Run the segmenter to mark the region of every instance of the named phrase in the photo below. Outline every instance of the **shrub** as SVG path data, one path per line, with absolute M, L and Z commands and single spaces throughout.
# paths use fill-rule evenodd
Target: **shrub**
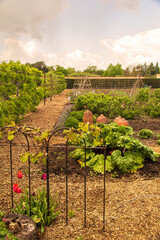
M 138 137 L 142 139 L 147 139 L 151 137 L 153 137 L 151 136 L 155 133 L 154 132 L 148 129 L 143 129 L 138 132 Z
M 160 101 L 160 89 L 156 89 L 155 91 L 154 89 L 153 95 L 152 93 L 151 97 L 155 98 Z
M 83 120 L 83 115 L 84 111 L 74 111 L 70 112 L 70 115 L 68 116 L 76 118 L 79 122 L 82 122 Z
M 69 127 L 69 128 L 73 127 L 74 128 L 78 128 L 79 122 L 75 117 L 69 117 L 65 122 L 65 124 L 64 122 L 65 127 Z
M 140 89 L 136 96 L 136 100 L 140 102 L 148 101 L 149 100 L 150 88 L 144 88 Z

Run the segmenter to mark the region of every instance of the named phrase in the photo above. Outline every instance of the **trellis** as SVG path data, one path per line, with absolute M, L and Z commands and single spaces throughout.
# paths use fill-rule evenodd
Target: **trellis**
M 142 79 L 139 77 L 136 82 L 135 82 L 131 91 L 130 96 L 132 96 L 136 95 L 138 88 L 142 88 L 144 84 Z
M 73 88 L 78 89 L 91 89 L 92 87 L 91 80 L 86 77 L 78 79 L 76 79 L 74 80 L 74 84 Z
M 66 77 L 65 79 L 68 81 L 73 81 L 73 89 L 85 90 L 86 89 L 126 89 L 134 89 L 139 88 L 143 86 L 143 81 L 144 77 L 140 77 L 136 76 L 138 77 Z

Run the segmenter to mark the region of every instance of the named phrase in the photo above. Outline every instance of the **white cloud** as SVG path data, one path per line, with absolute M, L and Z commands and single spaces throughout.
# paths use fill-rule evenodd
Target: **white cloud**
M 39 46 L 39 42 L 34 40 L 30 41 L 24 42 L 15 38 L 9 38 L 5 40 L 5 44 L 6 48 L 2 56 L 1 54 L 1 59 L 6 60 L 12 60 L 16 61 L 19 60 L 23 63 L 29 62 L 32 63 L 39 61 L 45 61 L 48 66 L 55 65 L 60 65 L 66 67 L 74 67 L 80 70 L 86 69 L 88 65 L 94 65 L 100 68 L 106 69 L 110 63 L 116 64 L 117 63 L 121 63 L 124 68 L 130 65 L 135 65 L 141 63 L 159 62 L 160 48 L 160 41 L 159 43 L 160 35 L 160 28 L 152 30 L 138 33 L 134 35 L 126 35 L 120 38 L 116 39 L 104 39 L 100 41 L 106 48 L 106 52 L 102 55 L 89 53 L 77 49 L 62 56 L 54 52 L 45 53 Z
M 9 38 L 5 40 L 5 42 L 6 50 L 4 51 L 2 56 L 1 57 L 2 59 L 7 61 L 12 60 L 16 61 L 19 60 L 22 62 L 31 62 L 38 58 L 39 57 L 41 57 L 41 54 L 39 50 L 34 41 L 29 41 L 25 43 L 21 42 L 23 41 L 18 40 L 15 38 Z
M 81 70 L 85 69 L 88 65 L 92 65 L 96 66 L 100 68 L 106 68 L 106 64 L 105 59 L 104 57 L 97 54 L 86 53 L 77 49 L 73 52 L 65 55 L 65 58 L 66 62 L 68 65 L 69 66 L 75 67 L 77 69 L 81 69 Z
M 45 62 L 48 66 L 55 65 L 61 65 L 65 67 L 74 67 L 77 69 L 81 70 L 85 69 L 88 65 L 94 65 L 99 67 L 100 68 L 106 68 L 106 63 L 103 56 L 98 55 L 94 54 L 86 53 L 82 51 L 78 50 L 78 49 L 70 53 L 68 53 L 63 56 L 58 55 L 55 53 L 49 53 L 47 54 L 42 51 L 37 45 L 35 41 L 31 41 L 25 42 L 25 43 L 15 38 L 9 38 L 4 41 L 6 42 L 5 43 L 6 49 L 1 57 L 2 60 L 7 61 L 11 60 L 16 61 L 18 60 L 23 63 L 29 62 L 32 63 L 39 61 L 45 61 Z
M 5 0 L 1 0 L 0 3 L 0 26 L 1 32 L 7 32 L 11 36 L 15 36 L 15 34 L 17 34 L 26 33 L 35 38 L 40 38 L 41 36 L 42 28 L 41 23 L 49 19 L 53 19 L 62 12 L 65 8 L 69 6 L 68 0 Z
M 141 32 L 134 35 L 127 35 L 122 37 L 115 40 L 111 39 L 105 39 L 101 40 L 101 43 L 105 45 L 107 49 L 110 49 L 113 58 L 116 62 L 120 62 L 121 63 L 125 66 L 127 66 L 131 64 L 135 64 L 147 62 L 154 62 L 159 61 L 160 49 L 160 41 L 159 43 L 160 35 L 160 28 L 152 30 L 150 30 L 145 32 Z
M 111 4 L 110 3 L 115 5 L 118 9 L 121 9 L 125 7 L 131 9 L 129 10 L 133 10 L 137 9 L 140 3 L 140 0 L 100 0 L 103 2 L 107 4 Z

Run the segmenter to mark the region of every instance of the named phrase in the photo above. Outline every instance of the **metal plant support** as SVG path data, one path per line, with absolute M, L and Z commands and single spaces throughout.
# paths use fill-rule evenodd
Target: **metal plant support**
M 47 163 L 46 167 L 47 179 L 46 187 L 47 191 L 47 202 L 48 216 L 50 213 L 50 162 L 50 157 L 49 152 L 51 147 L 54 147 L 54 145 L 50 146 L 50 141 L 53 136 L 58 132 L 63 130 L 67 128 L 64 128 L 62 129 L 53 130 L 48 138 L 48 140 L 45 139 L 45 151 L 47 155 L 47 159 L 46 157 Z M 65 179 L 66 183 L 65 184 L 66 204 L 66 226 L 68 226 L 68 206 L 69 202 L 68 201 L 69 197 L 68 184 L 68 139 L 67 139 L 64 147 L 65 159 Z M 84 227 L 87 227 L 87 191 L 86 193 L 87 185 L 87 174 L 86 157 L 86 153 L 87 149 L 85 139 L 83 139 L 84 143 L 85 164 L 84 171 Z M 14 205 L 13 202 L 14 198 L 13 189 L 13 158 L 12 154 L 13 150 L 12 151 L 13 144 L 13 140 L 11 140 L 10 142 L 9 140 L 10 158 L 10 171 L 11 177 L 10 175 L 11 187 L 11 206 L 13 209 Z M 106 167 L 106 161 L 104 161 L 104 169 L 103 190 L 103 231 L 105 231 L 105 222 L 106 218 L 105 213 L 106 209 L 106 198 L 105 200 L 106 194 L 106 175 L 105 171 Z M 28 157 L 28 173 L 29 193 L 29 200 L 30 216 L 31 214 L 31 164 L 30 157 Z M 27 150 L 29 153 L 31 147 L 29 139 L 30 136 L 29 133 L 21 132 L 19 131 L 20 135 L 21 134 L 25 137 Z M 106 157 L 107 153 L 105 143 L 104 146 L 100 148 L 98 148 L 104 150 L 104 160 Z M 16 145 L 19 146 L 24 147 L 24 145 Z M 78 145 L 77 148 L 79 148 Z

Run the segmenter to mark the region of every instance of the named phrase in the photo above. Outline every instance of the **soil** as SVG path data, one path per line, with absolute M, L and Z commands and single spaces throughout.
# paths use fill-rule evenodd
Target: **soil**
M 66 213 L 65 209 L 66 199 L 66 180 L 65 169 L 66 165 L 65 156 L 65 143 L 61 133 L 54 141 L 54 147 L 52 146 L 49 153 L 50 159 L 50 193 L 57 194 L 57 198 L 60 203 L 58 207 L 61 213 L 51 225 L 45 228 L 45 232 L 40 238 L 45 240 L 52 239 L 87 240 L 98 239 L 102 240 L 106 239 L 133 240 L 159 240 L 160 238 L 160 160 L 153 162 L 146 160 L 145 166 L 135 174 L 122 174 L 117 171 L 106 174 L 105 215 L 105 230 L 103 223 L 104 176 L 96 174 L 87 168 L 87 173 L 86 198 L 87 202 L 86 209 L 86 227 L 84 227 L 84 170 L 80 167 L 79 163 L 68 157 L 68 214 L 69 217 L 68 226 L 66 226 Z M 70 105 L 68 98 L 71 90 L 65 90 L 64 92 L 56 96 L 52 100 L 46 99 L 46 104 L 40 103 L 35 112 L 27 114 L 20 124 L 35 127 L 40 127 L 44 130 L 51 129 L 55 126 L 66 106 Z M 8 213 L 11 207 L 10 178 L 9 146 L 1 143 L 0 154 L 1 158 L 0 171 L 2 181 L 0 183 L 0 210 Z M 15 146 L 13 150 L 13 183 L 17 182 L 23 190 L 28 185 L 28 166 L 19 160 L 19 156 L 22 150 L 21 146 Z M 136 137 L 139 130 L 146 128 L 152 130 L 157 134 L 160 130 L 160 118 L 154 119 L 144 117 L 143 119 L 129 120 L 129 124 L 133 129 Z M 42 172 L 46 171 L 43 164 L 31 165 L 31 181 L 32 185 L 31 189 L 33 192 L 44 186 L 46 182 L 40 178 Z M 157 138 L 154 136 L 148 140 L 142 140 L 143 143 L 160 153 L 160 146 L 157 145 Z M 22 171 L 24 175 L 23 180 L 17 180 L 16 174 L 18 170 Z M 18 200 L 19 196 L 14 194 L 14 199 Z M 68 148 L 68 153 L 73 149 Z

